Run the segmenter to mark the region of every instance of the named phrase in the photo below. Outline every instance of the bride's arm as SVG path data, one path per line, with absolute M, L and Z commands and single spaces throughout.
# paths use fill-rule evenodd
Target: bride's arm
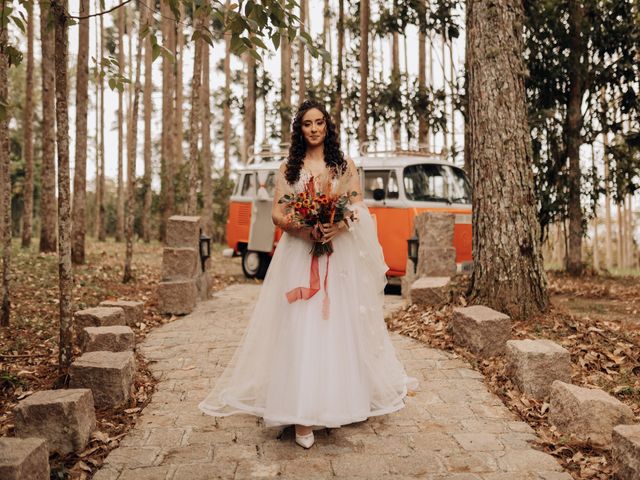
M 311 233 L 313 228 L 301 225 L 293 220 L 292 215 L 285 213 L 285 204 L 279 202 L 283 195 L 293 193 L 293 191 L 287 182 L 284 175 L 287 162 L 283 162 L 279 170 L 276 174 L 276 178 L 272 209 L 272 220 L 274 225 L 291 235 L 307 240 L 313 240 Z

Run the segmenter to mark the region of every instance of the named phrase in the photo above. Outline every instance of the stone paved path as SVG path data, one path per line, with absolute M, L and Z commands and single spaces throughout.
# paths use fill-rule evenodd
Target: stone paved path
M 470 369 L 468 364 L 442 351 L 426 347 L 422 343 L 393 333 L 392 339 L 408 374 L 421 380 L 421 391 L 406 399 L 406 407 L 399 411 L 340 428 L 316 432 L 316 444 L 307 451 L 295 444 L 291 430 L 278 440 L 279 429 L 265 429 L 257 416 L 240 415 L 218 418 L 202 415 L 196 406 L 211 388 L 238 345 L 259 290 L 259 285 L 233 285 L 216 294 L 213 299 L 200 304 L 194 313 L 153 331 L 140 347 L 159 382 L 156 393 L 134 428 L 108 456 L 104 467 L 95 476 L 95 480 L 175 480 L 267 478 L 279 476 L 286 479 L 339 478 L 347 479 L 406 478 L 468 480 L 571 480 L 553 457 L 532 448 L 527 442 L 536 438 L 530 427 L 514 417 L 496 396 L 488 392 L 479 373 Z M 389 297 L 388 309 L 397 308 L 399 297 Z

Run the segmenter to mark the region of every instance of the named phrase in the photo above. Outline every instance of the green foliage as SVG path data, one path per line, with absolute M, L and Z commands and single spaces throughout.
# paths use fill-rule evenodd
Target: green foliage
M 571 33 L 568 23 L 570 2 L 547 1 L 525 1 L 525 32 L 527 69 L 526 84 L 535 174 L 535 186 L 539 201 L 539 217 L 543 236 L 548 225 L 557 220 L 566 218 L 568 213 L 567 138 L 567 108 L 571 89 L 569 52 L 577 45 Z M 584 9 L 584 15 L 581 23 L 579 77 L 583 88 L 584 121 L 581 134 L 583 143 L 593 143 L 599 134 L 606 132 L 620 132 L 622 127 L 622 114 L 637 118 L 640 107 L 637 89 L 639 75 L 637 61 L 640 44 L 640 24 L 632 0 L 588 0 L 580 3 Z M 639 170 L 636 155 L 629 146 L 624 146 L 625 138 L 620 138 L 609 151 L 615 195 L 637 188 Z M 592 207 L 603 190 L 601 179 L 591 171 L 586 171 L 581 178 L 583 198 L 590 198 Z

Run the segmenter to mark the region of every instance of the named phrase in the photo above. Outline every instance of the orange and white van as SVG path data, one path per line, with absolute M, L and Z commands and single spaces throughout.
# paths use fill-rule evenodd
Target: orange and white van
M 353 159 L 359 169 L 365 202 L 376 219 L 378 235 L 389 270 L 387 274 L 391 283 L 404 275 L 407 267 L 407 241 L 413 234 L 413 220 L 416 215 L 427 211 L 455 213 L 454 246 L 456 250 L 456 262 L 460 270 L 470 264 L 472 248 L 470 187 L 464 171 L 446 160 L 442 155 L 413 152 L 398 151 L 369 153 Z M 253 161 L 237 170 L 238 180 L 230 201 L 226 231 L 229 248 L 224 255 L 241 255 L 243 271 L 248 278 L 264 278 L 271 256 L 282 232 L 272 224 L 271 211 L 276 172 L 287 154 L 279 153 L 255 154 Z

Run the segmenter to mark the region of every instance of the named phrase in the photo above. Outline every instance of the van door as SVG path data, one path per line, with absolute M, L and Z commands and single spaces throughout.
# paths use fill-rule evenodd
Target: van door
M 406 208 L 402 208 L 404 201 L 400 200 L 398 178 L 395 168 L 369 170 L 365 169 L 363 194 L 370 211 L 376 218 L 378 238 L 383 250 L 385 261 L 389 267 L 388 275 L 393 276 L 403 275 L 405 270 L 406 258 L 407 221 L 408 215 Z M 377 188 L 384 191 L 384 200 L 374 200 L 374 192 Z
M 273 249 L 275 229 L 271 216 L 273 191 L 270 192 L 267 186 L 271 184 L 268 180 L 273 178 L 273 172 L 265 171 L 259 171 L 257 174 L 260 187 L 260 194 L 253 199 L 250 232 L 248 250 L 260 252 L 271 253 Z

